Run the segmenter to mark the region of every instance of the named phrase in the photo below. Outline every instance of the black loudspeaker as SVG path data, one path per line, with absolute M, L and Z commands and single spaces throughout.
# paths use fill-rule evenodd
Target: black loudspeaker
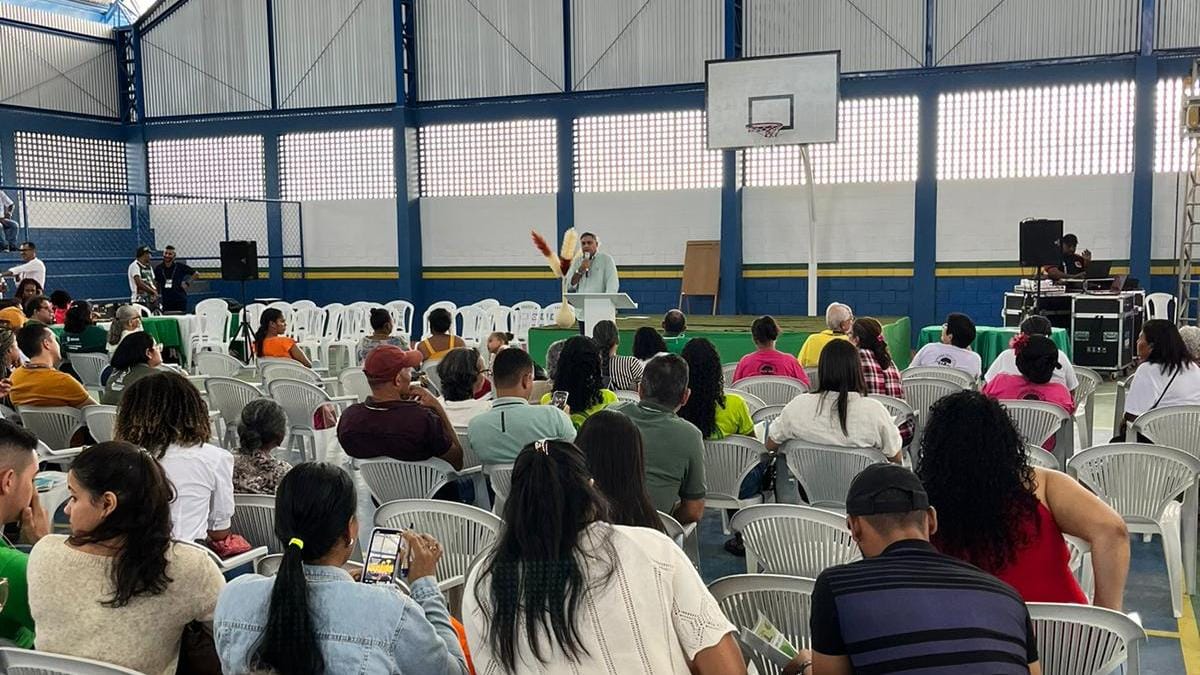
M 1061 263 L 1062 258 L 1062 251 L 1060 241 L 1063 235 L 1063 220 L 1050 220 L 1039 219 L 1020 222 L 1019 241 L 1019 261 L 1022 266 L 1041 266 Z
M 221 271 L 222 281 L 242 281 L 258 279 L 258 266 L 257 245 L 256 241 L 221 241 L 220 246 Z

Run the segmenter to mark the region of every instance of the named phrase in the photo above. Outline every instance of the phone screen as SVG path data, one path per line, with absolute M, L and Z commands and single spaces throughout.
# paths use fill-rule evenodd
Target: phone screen
M 402 536 L 403 530 L 376 528 L 372 533 L 369 547 L 366 556 L 364 571 L 361 578 L 362 583 L 392 583 L 396 580 L 406 580 L 408 573 L 408 547 Z

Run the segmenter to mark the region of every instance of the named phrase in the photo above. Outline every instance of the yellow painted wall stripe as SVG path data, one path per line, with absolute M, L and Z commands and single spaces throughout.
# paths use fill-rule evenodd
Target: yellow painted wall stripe
M 1145 632 L 1149 637 L 1170 639 L 1174 639 L 1178 640 L 1181 639 L 1181 634 L 1177 632 L 1158 630 L 1146 629 Z
M 1182 615 L 1178 622 L 1183 659 L 1187 675 L 1200 675 L 1200 631 L 1197 627 L 1197 623 L 1192 604 L 1191 596 L 1186 594 L 1183 596 Z

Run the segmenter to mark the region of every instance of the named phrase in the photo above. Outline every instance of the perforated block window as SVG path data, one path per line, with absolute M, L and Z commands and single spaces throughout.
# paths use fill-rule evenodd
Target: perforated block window
M 453 196 L 473 196 L 554 193 L 558 191 L 557 122 L 551 119 L 479 123 L 430 125 L 419 128 L 420 193 L 422 197 Z
M 394 163 L 394 131 L 389 128 L 377 128 L 327 132 L 297 133 L 282 135 L 279 142 L 282 197 L 286 200 L 312 200 L 394 198 L 396 194 Z
M 14 136 L 17 181 L 20 185 L 33 188 L 59 188 L 71 190 L 126 192 L 128 187 L 125 144 L 119 141 L 19 131 Z M 29 191 L 25 199 L 32 201 L 63 201 L 97 203 L 125 203 L 128 197 L 122 195 L 114 195 Z
M 583 117 L 575 120 L 574 139 L 576 192 L 595 192 L 719 188 L 722 183 L 722 153 L 718 150 L 708 150 L 706 146 L 706 126 L 704 112 L 700 110 L 655 113 Z
M 265 197 L 264 143 L 262 137 L 257 135 L 179 139 L 152 141 L 148 144 L 148 166 L 151 192 L 155 203 L 173 203 L 201 200 L 190 197 L 220 199 L 239 198 L 260 199 Z
M 1191 153 L 1197 142 L 1195 138 L 1188 138 L 1183 134 L 1182 106 L 1185 94 L 1183 78 L 1158 80 L 1156 94 L 1156 119 L 1155 172 L 1181 172 L 1190 170 L 1192 159 Z M 1200 95 L 1200 85 L 1194 85 L 1187 95 Z

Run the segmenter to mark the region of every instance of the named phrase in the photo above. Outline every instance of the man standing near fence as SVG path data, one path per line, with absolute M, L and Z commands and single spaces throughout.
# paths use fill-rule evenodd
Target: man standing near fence
M 129 266 L 127 271 L 132 303 L 139 303 L 151 308 L 158 301 L 158 293 L 155 283 L 154 272 L 150 264 L 151 260 L 151 248 L 144 246 L 139 246 L 135 253 L 135 259 Z
M 154 267 L 154 281 L 161 300 L 162 309 L 163 313 L 187 313 L 187 294 L 192 278 L 195 274 L 195 270 L 186 264 L 176 261 L 176 250 L 171 244 L 164 248 L 162 263 Z
M 2 190 L 0 190 L 0 226 L 2 226 L 4 237 L 3 251 L 14 251 L 18 250 L 17 239 L 17 235 L 19 228 L 19 223 L 12 219 L 15 205 L 12 199 Z
M 34 279 L 41 288 L 45 289 L 46 271 L 46 266 L 37 256 L 37 249 L 35 244 L 27 241 L 21 244 L 19 249 L 23 262 L 3 272 L 2 277 L 14 277 L 18 284 L 25 279 Z M 7 284 L 0 278 L 0 293 L 7 292 Z

